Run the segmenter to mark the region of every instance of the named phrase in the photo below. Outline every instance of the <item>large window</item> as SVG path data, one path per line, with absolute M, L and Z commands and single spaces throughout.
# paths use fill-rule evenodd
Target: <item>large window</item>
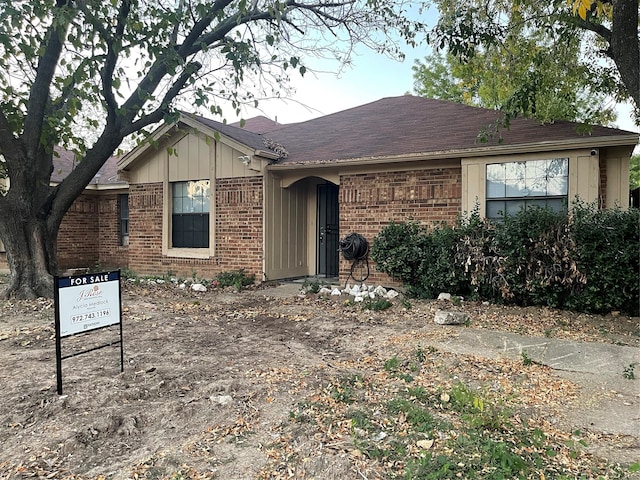
M 210 180 L 204 180 L 172 183 L 172 248 L 209 248 L 209 222 L 210 200 Z
M 128 194 L 119 194 L 118 197 L 119 226 L 119 238 L 121 246 L 125 246 L 129 245 L 129 215 Z
M 568 175 L 568 158 L 556 158 L 554 159 L 490 164 L 486 165 L 486 217 L 491 218 L 499 218 L 504 214 L 515 215 L 522 209 L 533 206 L 548 207 L 556 211 L 567 210 Z

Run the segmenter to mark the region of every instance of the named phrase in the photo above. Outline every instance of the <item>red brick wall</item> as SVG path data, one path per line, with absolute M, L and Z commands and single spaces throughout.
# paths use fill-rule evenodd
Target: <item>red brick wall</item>
M 83 194 L 75 200 L 63 219 L 58 236 L 57 252 L 58 266 L 60 270 L 71 268 L 85 268 L 92 267 L 98 263 L 99 255 L 99 241 L 100 237 L 98 211 L 98 195 Z
M 262 277 L 263 257 L 263 177 L 242 177 L 244 178 L 218 179 L 216 185 L 216 255 L 219 271 L 224 271 L 236 269 L 240 266 L 244 267 L 247 272 L 255 274 L 257 279 Z
M 604 209 L 606 205 L 606 186 L 607 182 L 606 161 L 602 156 L 600 156 L 599 163 L 599 190 L 598 195 L 599 201 L 598 208 Z
M 99 225 L 100 233 L 98 257 L 98 263 L 106 269 L 119 268 L 123 268 L 128 267 L 129 247 L 120 245 L 120 227 L 119 204 L 118 202 L 119 194 L 114 193 L 112 194 L 101 194 L 99 198 Z
M 400 222 L 412 219 L 430 226 L 437 222 L 454 223 L 461 212 L 462 178 L 461 167 L 399 172 L 341 175 L 339 192 L 340 214 L 340 239 L 352 232 L 362 233 L 372 247 L 374 237 L 391 221 Z M 397 285 L 388 276 L 376 271 L 374 262 L 370 260 L 370 276 L 366 283 L 389 285 Z M 343 284 L 349 274 L 351 262 L 340 259 L 340 279 Z
M 162 248 L 162 224 L 163 190 L 162 183 L 152 183 L 154 184 L 130 185 L 129 192 L 129 268 L 138 274 L 147 274 L 154 273 L 159 274 L 166 273 L 161 264 Z
M 129 266 L 137 274 L 164 274 L 169 272 L 181 276 L 191 276 L 194 272 L 198 277 L 213 278 L 220 272 L 243 268 L 249 274 L 255 274 L 257 279 L 262 278 L 263 238 L 263 194 L 261 176 L 231 179 L 220 179 L 216 181 L 215 257 L 206 259 L 181 258 L 162 255 L 162 184 L 131 185 L 129 198 L 130 218 Z
M 82 194 L 74 203 L 66 214 L 60 227 L 57 250 L 59 270 L 63 270 L 71 268 L 92 268 L 98 265 L 106 269 L 127 267 L 128 261 L 128 248 L 119 246 L 119 218 L 117 198 L 117 193 L 105 193 L 95 194 Z

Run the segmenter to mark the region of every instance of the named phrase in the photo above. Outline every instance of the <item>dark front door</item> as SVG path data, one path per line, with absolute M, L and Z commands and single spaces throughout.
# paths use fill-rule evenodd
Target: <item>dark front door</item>
M 329 277 L 338 277 L 338 270 L 339 222 L 338 199 L 338 187 L 331 183 L 317 185 L 318 209 L 317 213 L 318 223 L 317 229 L 318 241 L 317 266 L 317 274 Z

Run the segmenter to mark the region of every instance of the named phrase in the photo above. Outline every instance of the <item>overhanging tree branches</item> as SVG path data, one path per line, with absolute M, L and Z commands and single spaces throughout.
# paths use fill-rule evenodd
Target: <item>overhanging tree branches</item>
M 190 91 L 194 103 L 218 115 L 223 111 L 218 99 L 229 100 L 236 110 L 244 102 L 258 100 L 268 87 L 278 90 L 291 72 L 305 73 L 303 54 L 331 55 L 347 62 L 355 44 L 364 43 L 386 53 L 398 53 L 391 36 L 413 43 L 415 35 L 425 29 L 423 25 L 403 17 L 404 1 L 360 0 L 116 0 L 101 2 L 86 0 L 6 0 L 0 4 L 0 150 L 11 185 L 6 195 L 0 195 L 0 237 L 7 249 L 12 276 L 6 295 L 51 295 L 51 276 L 57 269 L 55 254 L 58 231 L 63 215 L 125 138 L 172 115 L 180 98 Z M 54 188 L 50 187 L 56 145 L 75 150 L 77 157 L 73 170 Z M 263 81 L 258 85 L 244 83 L 254 75 Z
M 636 111 L 640 106 L 640 38 L 638 34 L 638 14 L 639 6 L 637 0 L 555 0 L 551 2 L 500 0 L 481 1 L 435 0 L 441 15 L 438 24 L 432 33 L 430 40 L 438 49 L 445 49 L 462 63 L 471 62 L 475 56 L 493 55 L 503 57 L 504 68 L 509 68 L 509 57 L 512 51 L 532 40 L 536 42 L 540 51 L 548 49 L 547 61 L 539 55 L 532 54 L 528 70 L 520 83 L 528 93 L 519 97 L 530 102 L 526 105 L 518 102 L 516 97 L 505 103 L 515 110 L 506 114 L 531 113 L 526 110 L 541 95 L 547 94 L 549 86 L 545 84 L 546 92 L 536 80 L 547 73 L 547 69 L 561 48 L 573 48 L 573 57 L 580 59 L 584 86 L 597 94 L 610 95 L 619 101 L 630 100 L 635 103 Z

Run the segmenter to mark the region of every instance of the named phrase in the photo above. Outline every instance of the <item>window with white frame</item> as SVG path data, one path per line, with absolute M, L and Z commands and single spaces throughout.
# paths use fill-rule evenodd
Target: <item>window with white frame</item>
M 503 214 L 516 215 L 520 210 L 533 206 L 548 207 L 555 211 L 566 211 L 568 194 L 568 158 L 555 158 L 551 159 L 489 164 L 486 165 L 486 217 L 491 218 L 500 218 Z
M 210 180 L 193 181 L 175 182 L 171 184 L 172 188 L 172 202 L 171 247 L 176 248 L 209 248 Z

